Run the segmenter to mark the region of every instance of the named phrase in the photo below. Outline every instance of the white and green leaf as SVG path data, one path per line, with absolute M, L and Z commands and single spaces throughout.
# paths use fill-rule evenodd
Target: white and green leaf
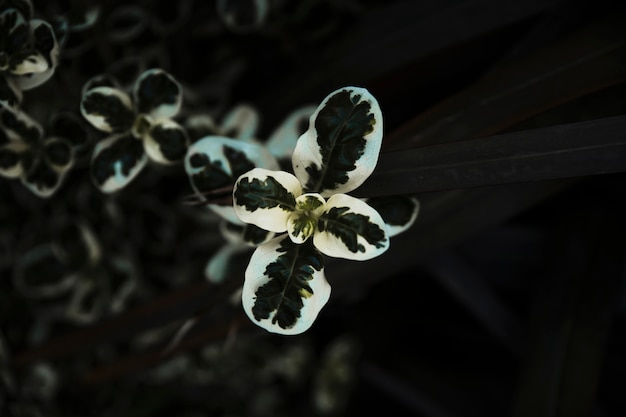
M 419 201 L 416 196 L 399 195 L 397 196 L 387 196 L 364 198 L 363 200 L 380 214 L 387 226 L 388 237 L 392 237 L 405 231 L 411 227 L 415 222 L 419 213 L 420 205 Z
M 22 174 L 21 179 L 22 184 L 32 192 L 38 196 L 43 198 L 47 198 L 53 195 L 59 188 L 65 176 L 66 170 L 58 170 L 48 164 L 44 158 L 39 157 L 34 160 L 29 169 Z
M 245 312 L 254 323 L 270 332 L 286 335 L 294 335 L 302 333 L 309 329 L 330 297 L 331 288 L 324 275 L 324 256 L 309 242 L 300 245 L 292 243 L 288 236 L 284 235 L 276 238 L 258 247 L 253 254 L 245 273 L 245 279 L 242 292 L 242 303 Z
M 256 167 L 271 169 L 278 169 L 278 164 L 275 159 L 264 147 L 221 136 L 206 136 L 189 146 L 184 161 L 185 170 L 189 178 L 192 188 L 202 199 L 205 194 L 210 193 L 225 187 L 232 187 L 239 176 Z M 223 206 L 215 204 L 209 204 L 210 208 L 224 218 L 234 223 L 241 223 L 232 206 Z
M 112 136 L 105 139 L 96 144 L 92 157 L 91 164 L 91 175 L 94 182 L 103 192 L 108 193 L 118 191 L 124 187 L 137 176 L 146 164 L 148 160 L 144 150 L 142 141 L 129 134 Z
M 15 77 L 4 77 L 0 76 L 0 107 L 16 108 L 20 104 L 22 100 L 22 93 L 21 89 L 17 86 L 13 79 L 11 79 Z
M 37 52 L 45 61 L 45 66 L 41 65 L 33 71 L 27 71 L 14 79 L 20 90 L 28 90 L 36 87 L 42 84 L 52 77 L 58 63 L 59 51 L 59 47 L 54 30 L 48 22 L 40 19 L 34 19 L 29 22 L 33 46 Z
M 21 154 L 28 149 L 28 145 L 22 141 L 18 140 L 14 140 L 0 147 L 0 176 L 8 178 L 18 178 L 23 174 L 24 170 Z
M 289 159 L 292 157 L 298 138 L 307 130 L 310 117 L 316 110 L 317 106 L 313 105 L 308 105 L 295 110 L 271 133 L 266 143 L 268 150 L 278 159 Z
M 313 239 L 315 246 L 325 255 L 353 260 L 367 260 L 378 256 L 387 250 L 389 246 L 389 239 L 385 222 L 376 210 L 360 199 L 343 194 L 335 194 L 327 200 L 325 210 L 318 220 L 318 227 Z
M 4 131 L 6 135 L 10 140 L 19 141 L 23 141 L 29 144 L 38 144 L 43 136 L 43 128 L 40 123 L 23 111 L 6 108 L 0 108 L 0 126 Z
M 141 74 L 136 83 L 133 94 L 137 113 L 142 114 L 147 114 L 155 118 L 170 118 L 176 115 L 180 110 L 182 103 L 182 88 L 178 82 L 168 73 L 160 69 L 150 69 Z
M 88 90 L 82 97 L 80 107 L 81 113 L 85 119 L 97 129 L 105 132 L 120 133 L 128 131 L 133 125 L 135 119 L 135 115 L 130 97 L 124 91 L 114 88 L 102 86 Z
M 227 279 L 237 260 L 237 255 L 247 252 L 251 250 L 250 246 L 242 244 L 229 243 L 220 247 L 218 251 L 214 253 L 206 265 L 204 271 L 205 278 L 210 282 L 214 284 L 219 284 L 223 282 Z
M 282 171 L 274 171 L 261 168 L 256 168 L 238 177 L 233 193 L 233 206 L 236 214 L 242 222 L 253 224 L 263 229 L 279 233 L 287 231 L 287 221 L 289 217 L 296 209 L 296 198 L 302 194 L 302 188 L 298 179 L 292 174 Z
M 220 224 L 219 230 L 221 234 L 227 242 L 239 245 L 243 245 L 249 247 L 254 247 L 266 242 L 275 237 L 275 233 L 260 228 L 252 224 L 237 224 L 224 220 Z
M 260 117 L 256 108 L 249 104 L 242 103 L 236 106 L 227 113 L 223 119 L 220 128 L 221 135 L 231 138 L 246 141 L 252 141 L 255 139 L 260 122 Z
M 186 153 L 189 142 L 186 132 L 179 124 L 169 119 L 162 119 L 154 123 L 143 137 L 145 152 L 155 162 L 162 164 L 171 164 L 179 161 L 183 159 Z
M 308 130 L 298 140 L 292 158 L 292 163 L 295 174 L 301 181 L 306 192 L 317 192 L 326 197 L 338 193 L 346 193 L 357 188 L 371 175 L 377 163 L 382 142 L 383 128 L 382 114 L 378 102 L 366 89 L 357 87 L 346 87 L 337 90 L 328 95 L 318 107 L 311 117 Z

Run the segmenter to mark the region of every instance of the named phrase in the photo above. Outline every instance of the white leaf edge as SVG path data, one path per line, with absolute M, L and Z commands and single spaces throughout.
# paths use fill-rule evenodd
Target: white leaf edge
M 279 169 L 278 161 L 262 146 L 239 141 L 228 137 L 214 135 L 210 135 L 202 138 L 190 145 L 184 158 L 184 169 L 188 176 L 192 188 L 200 198 L 204 199 L 201 191 L 197 189 L 191 178 L 191 176 L 201 171 L 204 168 L 192 168 L 190 160 L 195 153 L 205 154 L 213 161 L 219 160 L 229 175 L 233 174 L 232 173 L 228 160 L 225 156 L 222 147 L 227 146 L 244 153 L 249 160 L 257 167 L 273 170 Z M 244 224 L 235 213 L 233 206 L 226 206 L 211 204 L 207 206 L 221 217 L 236 224 Z
M 386 222 L 388 237 L 393 237 L 409 229 L 415 222 L 418 216 L 421 207 L 419 201 L 417 197 L 410 197 L 410 199 L 413 203 L 415 207 L 411 216 L 408 222 L 402 225 L 392 225 Z M 369 198 L 362 198 L 362 201 L 368 202 Z
M 114 130 L 106 121 L 106 116 L 96 114 L 88 113 L 84 107 L 84 102 L 87 97 L 93 94 L 109 95 L 117 97 L 120 101 L 122 105 L 132 112 L 133 110 L 132 102 L 128 94 L 116 88 L 101 86 L 88 90 L 82 97 L 80 105 L 80 111 L 84 118 L 93 126 L 97 129 L 104 132 L 110 133 Z
M 150 69 L 143 72 L 136 81 L 133 90 L 133 95 L 136 105 L 139 103 L 138 96 L 139 87 L 144 80 L 148 77 L 160 74 L 164 75 L 177 87 L 178 91 L 175 103 L 173 104 L 164 103 L 150 110 L 148 114 L 156 119 L 169 118 L 176 116 L 180 110 L 182 105 L 182 88 L 179 82 L 169 73 L 161 69 Z
M 132 168 L 127 176 L 124 176 L 121 172 L 121 166 L 119 161 L 115 161 L 115 175 L 110 177 L 100 186 L 94 179 L 94 183 L 103 193 L 113 193 L 127 186 L 141 171 L 148 162 L 148 156 L 143 151 L 142 155 L 137 162 Z M 102 140 L 95 145 L 92 155 L 91 163 L 93 164 L 94 161 L 99 154 L 118 140 L 127 135 L 123 134 L 111 136 Z
M 170 119 L 161 119 L 156 121 L 142 137 L 145 152 L 152 161 L 162 165 L 170 165 L 175 164 L 181 160 L 170 160 L 165 157 L 160 148 L 160 144 L 155 140 L 151 134 L 154 128 L 159 126 L 169 130 L 179 130 L 186 139 L 187 146 L 189 142 L 184 128 L 174 121 Z
M 220 126 L 220 131 L 224 134 L 231 130 L 235 130 L 237 134 L 231 138 L 235 139 L 247 141 L 255 138 L 260 122 L 260 117 L 256 108 L 249 104 L 243 103 L 237 105 L 228 112 L 223 119 Z
M 326 231 L 322 232 L 318 229 L 313 237 L 314 246 L 321 252 L 327 256 L 359 261 L 368 260 L 378 256 L 385 252 L 389 247 L 390 240 L 387 231 L 387 226 L 381 216 L 376 210 L 360 199 L 344 194 L 335 194 L 327 200 L 325 212 L 329 211 L 334 207 L 349 207 L 349 213 L 355 213 L 364 215 L 369 217 L 371 223 L 375 224 L 384 232 L 386 237 L 383 247 L 379 248 L 373 245 L 369 244 L 365 238 L 361 236 L 357 236 L 357 242 L 365 248 L 365 252 L 351 252 L 345 245 L 342 240 L 333 234 Z
M 287 172 L 269 170 L 261 168 L 255 168 L 242 175 L 237 179 L 233 192 L 233 206 L 235 213 L 241 221 L 255 225 L 263 229 L 274 232 L 279 233 L 287 231 L 287 221 L 293 210 L 286 210 L 280 207 L 264 208 L 259 208 L 253 211 L 248 211 L 244 204 L 239 204 L 235 195 L 239 185 L 243 179 L 264 181 L 271 177 L 274 179 L 296 198 L 302 194 L 302 188 L 298 179 L 293 175 Z
M 283 239 L 289 239 L 288 235 L 283 235 L 259 246 L 252 255 L 248 266 L 245 272 L 245 278 L 241 296 L 243 309 L 253 323 L 269 332 L 284 335 L 296 335 L 307 331 L 315 321 L 321 310 L 330 299 L 331 289 L 330 285 L 326 279 L 323 267 L 320 271 L 314 270 L 312 279 L 308 282 L 313 292 L 311 296 L 303 299 L 303 307 L 300 311 L 301 316 L 292 328 L 284 329 L 277 324 L 272 324 L 273 314 L 267 319 L 257 321 L 252 313 L 258 288 L 269 282 L 271 278 L 265 275 L 266 266 L 274 261 L 282 254 L 278 250 Z
M 292 157 L 298 139 L 301 135 L 298 130 L 299 124 L 304 120 L 309 120 L 311 116 L 315 111 L 318 106 L 312 105 L 307 105 L 293 111 L 270 135 L 266 143 L 268 149 L 277 159 L 287 159 Z
M 314 192 L 318 192 L 325 197 L 340 193 L 347 193 L 359 187 L 373 172 L 377 164 L 383 137 L 383 122 L 382 113 L 378 102 L 368 90 L 360 87 L 349 86 L 340 88 L 330 93 L 322 102 L 311 116 L 309 122 L 309 129 L 299 137 L 292 156 L 292 164 L 295 175 L 300 179 L 303 184 L 307 184 L 309 176 L 305 169 L 312 164 L 320 168 L 322 164 L 322 157 L 317 140 L 317 131 L 315 127 L 315 121 L 319 113 L 333 96 L 346 90 L 350 92 L 351 98 L 355 95 L 360 95 L 359 103 L 366 100 L 370 105 L 370 113 L 374 115 L 375 123 L 372 132 L 364 136 L 366 143 L 362 155 L 355 163 L 355 169 L 347 172 L 348 179 L 346 183 L 338 185 L 336 188 L 320 190 L 308 190 Z

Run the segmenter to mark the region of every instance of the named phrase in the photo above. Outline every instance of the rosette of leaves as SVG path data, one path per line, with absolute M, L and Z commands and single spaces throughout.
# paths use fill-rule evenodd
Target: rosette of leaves
M 352 260 L 367 260 L 380 255 L 388 249 L 391 235 L 384 219 L 378 211 L 364 200 L 345 194 L 360 186 L 375 168 L 382 143 L 383 131 L 382 113 L 377 101 L 365 88 L 345 87 L 333 92 L 326 97 L 311 116 L 308 129 L 298 140 L 292 156 L 293 173 L 255 168 L 238 177 L 233 193 L 233 205 L 236 215 L 244 222 L 278 234 L 274 239 L 260 245 L 253 254 L 246 270 L 242 296 L 244 310 L 253 322 L 271 332 L 282 334 L 300 334 L 308 329 L 330 297 L 330 287 L 324 275 L 324 256 L 337 257 Z M 415 216 L 411 215 L 404 219 L 410 222 Z
M 21 182 L 31 191 L 40 197 L 47 198 L 51 196 L 58 190 L 67 174 L 73 165 L 75 157 L 75 150 L 80 149 L 86 142 L 86 132 L 76 120 L 69 114 L 60 113 L 53 118 L 49 131 L 49 136 L 45 134 L 42 126 L 25 112 L 4 108 L 0 112 L 0 162 L 0 175 L 9 178 L 20 178 Z
M 59 46 L 52 26 L 46 21 L 39 19 L 33 19 L 33 8 L 31 2 L 26 0 L 6 0 L 0 2 L 0 105 L 4 106 L 15 107 L 22 101 L 22 91 L 37 87 L 49 79 L 53 74 L 58 62 Z
M 179 83 L 168 73 L 160 69 L 151 69 L 142 73 L 136 81 L 131 96 L 121 89 L 111 85 L 101 85 L 91 86 L 83 93 L 80 108 L 85 119 L 98 130 L 112 134 L 96 144 L 91 161 L 91 175 L 94 182 L 103 192 L 110 193 L 120 190 L 132 181 L 146 165 L 149 160 L 162 165 L 170 165 L 181 161 L 187 151 L 188 139 L 185 129 L 173 119 L 178 113 L 182 104 L 182 89 Z
M 226 114 L 219 125 L 208 115 L 195 115 L 186 119 L 184 123 L 191 138 L 204 133 L 209 133 L 206 137 L 200 138 L 190 147 L 185 164 L 193 188 L 201 198 L 223 188 L 230 189 L 241 174 L 254 167 L 263 167 L 269 169 L 278 169 L 283 160 L 290 159 L 299 135 L 304 132 L 302 121 L 309 118 L 316 108 L 312 106 L 304 106 L 295 110 L 273 131 L 267 141 L 263 142 L 257 138 L 257 130 L 260 123 L 260 117 L 254 107 L 247 104 L 239 104 Z M 227 243 L 210 258 L 205 270 L 206 277 L 212 282 L 220 283 L 227 277 L 236 257 L 271 239 L 275 234 L 251 224 L 244 223 L 235 214 L 229 199 L 227 204 L 208 204 L 211 209 L 223 217 L 219 230 Z M 215 132 L 230 136 L 228 140 L 215 136 Z M 192 165 L 192 157 L 197 165 Z

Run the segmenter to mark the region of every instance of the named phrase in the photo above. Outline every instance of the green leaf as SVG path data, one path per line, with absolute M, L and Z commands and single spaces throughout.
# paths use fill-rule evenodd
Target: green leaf
M 307 192 L 317 192 L 326 197 L 336 193 L 344 193 L 354 190 L 372 173 L 376 165 L 382 142 L 382 115 L 377 101 L 366 89 L 355 87 L 345 87 L 328 95 L 311 117 L 309 129 L 299 138 L 292 157 L 293 168 L 296 175 L 304 185 Z
M 387 226 L 388 237 L 394 236 L 406 230 L 413 225 L 417 217 L 420 206 L 418 199 L 416 197 L 404 195 L 399 195 L 395 196 L 382 196 L 362 199 L 379 213 Z
M 355 260 L 363 260 L 370 259 L 379 255 L 386 251 L 389 245 L 389 241 L 385 223 L 379 213 L 365 202 L 359 199 L 343 194 L 336 194 L 327 201 L 326 209 L 318 220 L 318 229 L 314 236 L 314 244 L 321 252 L 329 256 Z
M 235 185 L 233 196 L 233 205 L 235 212 L 241 221 L 253 224 L 266 230 L 277 232 L 283 232 L 287 230 L 287 220 L 289 216 L 296 208 L 296 199 L 301 193 L 301 185 L 297 178 L 291 174 L 281 171 L 273 171 L 260 168 L 255 168 L 240 177 Z
M 299 334 L 310 328 L 322 307 L 326 304 L 330 296 L 330 287 L 324 276 L 324 256 L 309 243 L 299 245 L 292 243 L 288 236 L 284 235 L 259 246 L 252 256 L 245 274 L 245 279 L 242 295 L 242 301 L 245 312 L 253 322 L 271 332 L 282 334 Z

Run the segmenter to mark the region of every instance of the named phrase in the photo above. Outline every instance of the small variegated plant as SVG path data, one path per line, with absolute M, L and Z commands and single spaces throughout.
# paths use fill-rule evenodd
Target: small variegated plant
M 185 167 L 192 187 L 201 201 L 206 201 L 206 196 L 224 189 L 232 190 L 237 177 L 255 167 L 278 170 L 283 163 L 290 159 L 298 137 L 306 130 L 301 122 L 308 119 L 315 110 L 315 106 L 303 106 L 292 112 L 270 135 L 266 141 L 262 141 L 257 138 L 257 129 L 260 123 L 260 117 L 255 108 L 246 104 L 239 104 L 229 111 L 218 124 L 209 115 L 199 114 L 187 118 L 183 123 L 193 144 L 189 147 L 185 160 Z M 230 198 L 222 202 L 206 203 L 207 207 L 222 217 L 219 229 L 227 243 L 211 257 L 206 267 L 206 275 L 208 280 L 214 283 L 220 283 L 225 279 L 237 255 L 248 251 L 274 237 L 274 233 L 243 222 L 236 216 Z
M 39 197 L 46 198 L 51 196 L 58 190 L 67 174 L 74 164 L 76 152 L 86 140 L 86 133 L 80 124 L 75 121 L 71 113 L 66 114 L 62 113 L 57 114 L 46 129 L 26 113 L 6 107 L 0 109 L 0 176 L 8 178 L 19 178 L 26 187 Z
M 54 30 L 48 22 L 40 19 L 33 19 L 33 6 L 29 0 L 0 1 L 0 105 L 15 108 L 19 105 L 22 99 L 22 91 L 29 90 L 46 82 L 53 74 L 58 63 L 59 47 Z
M 409 227 L 415 219 L 418 209 L 417 199 L 401 197 L 398 201 L 403 207 L 395 208 L 392 200 L 368 200 L 379 204 L 390 217 L 386 220 L 366 199 L 360 199 L 346 194 L 361 185 L 375 169 L 382 143 L 383 131 L 382 113 L 377 101 L 366 89 L 357 87 L 344 87 L 329 94 L 310 117 L 308 130 L 300 136 L 292 155 L 293 174 L 288 172 L 256 167 L 237 178 L 233 192 L 234 213 L 243 221 L 278 235 L 257 247 L 246 270 L 242 296 L 243 309 L 253 322 L 271 332 L 282 334 L 300 334 L 308 329 L 330 297 L 330 287 L 324 275 L 324 256 L 337 257 L 351 260 L 367 260 L 380 255 L 388 249 L 391 236 Z
M 99 85 L 84 90 L 80 107 L 82 116 L 98 130 L 111 134 L 96 145 L 92 156 L 91 175 L 97 186 L 104 192 L 114 192 L 124 187 L 137 176 L 146 165 L 149 159 L 159 164 L 167 165 L 180 161 L 185 155 L 189 141 L 184 128 L 173 119 L 179 112 L 182 102 L 182 89 L 178 82 L 168 73 L 160 69 L 150 69 L 141 74 L 135 83 L 131 98 L 124 90 L 108 85 Z

